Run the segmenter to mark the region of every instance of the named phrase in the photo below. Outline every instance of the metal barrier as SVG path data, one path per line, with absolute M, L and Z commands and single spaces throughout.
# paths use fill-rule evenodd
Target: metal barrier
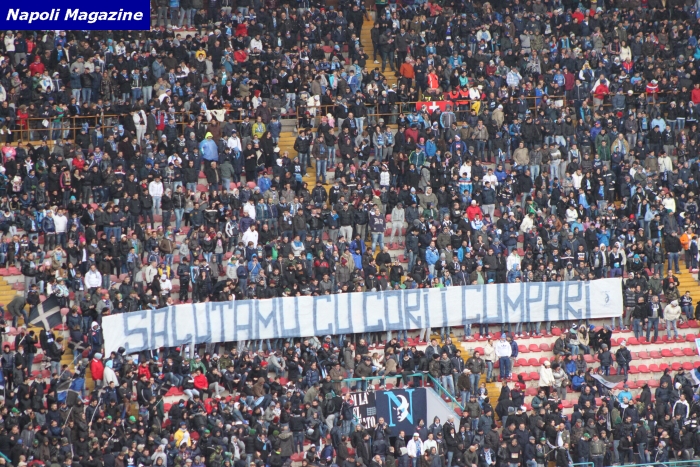
M 456 398 L 445 388 L 441 384 L 438 380 L 433 377 L 428 372 L 427 377 L 428 381 L 432 383 L 439 396 L 443 399 L 446 395 L 450 401 L 451 407 L 453 409 L 457 406 L 460 410 L 464 410 L 464 406 L 458 402 Z
M 398 107 L 398 111 L 385 113 L 373 112 L 366 115 L 367 118 L 378 118 L 396 116 L 400 113 L 409 113 L 416 109 L 416 105 L 427 105 L 433 102 L 439 102 L 448 103 L 454 106 L 453 111 L 456 113 L 465 113 L 470 111 L 473 104 L 479 104 L 479 109 L 484 101 L 480 100 L 476 101 L 466 100 L 459 99 L 464 104 L 458 104 L 447 98 L 445 93 L 440 100 L 430 99 L 430 96 L 424 96 L 424 100 L 407 102 L 397 102 L 390 105 Z M 306 111 L 310 112 L 311 116 L 318 118 L 324 116 L 337 106 L 335 104 L 327 105 L 298 105 L 296 109 L 297 116 L 302 116 Z M 566 96 L 547 96 L 547 99 L 551 101 L 562 100 L 566 100 Z M 536 101 L 544 96 L 523 97 L 523 98 Z M 366 109 L 373 109 L 377 108 L 379 104 L 366 105 Z M 466 109 L 456 110 L 459 105 L 466 107 Z M 533 109 L 537 106 L 533 104 L 530 108 Z
M 408 376 L 410 378 L 420 378 L 421 384 L 420 382 L 421 387 L 431 388 L 428 384 L 429 383 L 442 399 L 445 395 L 449 400 L 450 405 L 452 409 L 458 408 L 463 411 L 463 407 L 458 401 L 440 382 L 428 373 L 419 372 Z M 359 383 L 372 384 L 376 380 L 380 381 L 380 386 L 384 386 L 385 380 L 388 379 L 395 379 L 397 385 L 399 380 L 404 378 L 402 374 L 399 374 L 391 376 L 374 376 L 367 378 L 346 378 L 339 382 L 342 384 L 346 384 L 348 388 L 355 386 Z
M 384 386 L 386 379 L 394 379 L 397 385 L 399 380 L 403 379 L 403 374 L 397 374 L 390 376 L 373 376 L 365 378 L 345 378 L 339 382 L 342 384 L 347 384 L 347 387 L 350 388 L 357 383 L 365 383 L 368 385 L 372 384 L 376 384 L 372 382 L 378 379 L 380 386 Z M 420 378 L 421 382 L 421 386 L 425 387 L 426 383 L 426 375 L 429 376 L 427 373 L 417 373 L 407 376 L 410 378 Z
M 651 462 L 647 463 L 633 464 L 622 464 L 626 467 L 649 467 L 653 466 L 658 467 L 693 467 L 700 466 L 700 460 L 696 459 L 690 460 L 670 460 L 666 462 L 656 462 L 652 457 Z M 576 463 L 572 464 L 572 467 L 594 467 L 594 462 L 586 462 L 584 463 Z

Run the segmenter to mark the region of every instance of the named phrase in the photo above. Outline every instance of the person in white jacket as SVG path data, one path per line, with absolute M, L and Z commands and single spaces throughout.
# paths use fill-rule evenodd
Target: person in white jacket
M 142 140 L 145 135 L 147 128 L 147 117 L 145 112 L 142 108 L 141 110 L 135 111 L 132 115 L 133 120 L 136 128 L 137 142 L 141 143 Z
M 486 378 L 486 382 L 494 382 L 493 373 L 494 363 L 496 362 L 496 358 L 495 348 L 492 339 L 489 337 L 486 344 L 484 346 L 484 351 L 483 358 L 486 365 L 487 371 Z
M 498 359 L 499 363 L 500 378 L 502 381 L 510 377 L 510 358 L 512 354 L 512 350 L 511 345 L 506 339 L 505 333 L 502 333 L 499 341 L 495 345 L 495 352 Z
M 551 390 L 551 389 L 554 384 L 554 377 L 550 365 L 550 361 L 546 360 L 541 366 L 539 372 L 539 380 L 540 390 L 544 391 L 548 398 Z
M 677 300 L 673 300 L 672 302 L 665 307 L 663 317 L 666 322 L 666 328 L 667 338 L 669 338 L 670 340 L 671 328 L 673 328 L 674 334 L 674 338 L 678 340 L 678 334 L 677 321 L 681 316 L 682 310 Z
M 161 214 L 162 212 L 160 208 L 161 204 L 161 199 L 163 195 L 164 188 L 159 175 L 156 175 L 155 179 L 149 183 L 149 193 L 153 198 L 153 214 Z
M 89 269 L 85 276 L 84 281 L 85 286 L 87 290 L 89 290 L 91 295 L 95 293 L 98 288 L 102 286 L 102 275 L 97 269 L 95 264 L 92 264 Z
M 248 242 L 252 242 L 253 248 L 257 248 L 258 238 L 258 233 L 255 225 L 251 225 L 248 230 L 244 233 L 242 237 L 242 241 L 245 246 L 248 246 Z
M 420 456 L 424 451 L 423 443 L 418 433 L 414 433 L 412 439 L 408 441 L 407 446 L 406 444 L 407 454 L 413 463 L 414 467 Z M 396 453 L 397 456 L 402 454 Z
M 114 382 L 115 386 L 113 387 L 115 388 L 119 386 L 119 381 L 113 368 L 113 360 L 108 360 L 104 368 L 103 379 L 104 387 L 109 387 L 110 382 Z
M 528 214 L 523 220 L 520 226 L 520 231 L 524 233 L 526 233 L 531 229 L 534 227 L 534 214 Z
M 389 244 L 395 245 L 391 248 L 397 249 L 399 247 L 395 243 L 395 239 L 397 232 L 400 239 L 401 239 L 403 230 L 407 228 L 407 224 L 405 221 L 405 211 L 403 205 L 400 201 L 392 210 L 391 215 L 392 230 L 389 242 Z

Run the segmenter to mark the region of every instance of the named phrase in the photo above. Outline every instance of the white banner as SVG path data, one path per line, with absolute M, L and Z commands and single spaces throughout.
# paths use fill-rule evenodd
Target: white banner
M 518 323 L 589 319 L 621 316 L 623 307 L 621 278 L 590 281 L 505 284 L 358 293 L 222 302 L 183 304 L 157 310 L 146 310 L 103 317 L 106 354 L 122 346 L 130 353 L 163 347 L 172 347 L 191 343 L 213 343 L 249 340 L 361 333 L 485 323 Z

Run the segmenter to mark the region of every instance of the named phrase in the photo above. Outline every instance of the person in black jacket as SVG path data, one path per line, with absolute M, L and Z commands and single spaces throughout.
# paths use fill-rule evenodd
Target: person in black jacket
M 162 221 L 163 230 L 166 231 L 171 224 L 171 220 L 173 209 L 173 204 L 172 193 L 170 189 L 166 189 L 161 199 Z

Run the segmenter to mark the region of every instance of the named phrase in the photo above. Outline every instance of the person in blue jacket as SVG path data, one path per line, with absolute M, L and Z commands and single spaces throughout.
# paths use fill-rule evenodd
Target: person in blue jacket
M 217 143 L 213 140 L 213 136 L 211 132 L 207 132 L 204 140 L 200 143 L 199 148 L 201 154 L 203 159 L 210 162 L 219 160 Z

